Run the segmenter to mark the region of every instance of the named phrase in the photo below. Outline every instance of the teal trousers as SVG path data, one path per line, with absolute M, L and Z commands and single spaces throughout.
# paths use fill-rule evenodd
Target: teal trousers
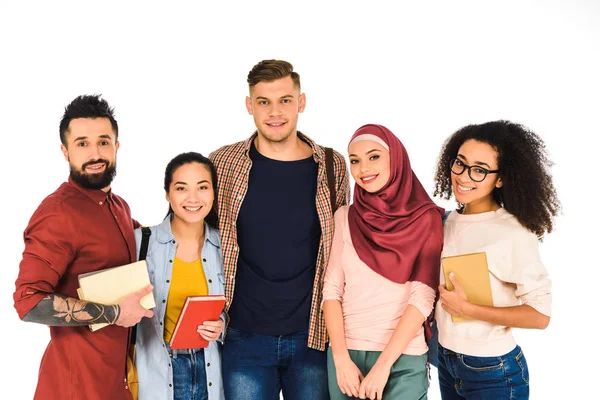
M 393 365 L 386 385 L 383 394 L 383 400 L 426 400 L 428 387 L 429 386 L 426 363 L 427 361 L 427 354 L 419 356 L 406 355 L 403 353 Z M 374 365 L 381 353 L 376 351 L 369 351 L 349 350 L 350 357 L 365 377 Z M 345 400 L 353 398 L 343 394 L 340 390 L 337 383 L 335 366 L 333 360 L 331 348 L 329 348 L 327 356 L 328 368 L 328 382 L 330 397 L 331 400 Z

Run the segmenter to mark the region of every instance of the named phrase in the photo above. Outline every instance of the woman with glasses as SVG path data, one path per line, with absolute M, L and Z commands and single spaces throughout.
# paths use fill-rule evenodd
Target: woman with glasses
M 439 333 L 438 358 L 438 373 L 441 393 L 444 400 L 463 399 L 529 399 L 529 374 L 524 354 L 513 338 L 512 328 L 544 329 L 549 325 L 551 306 L 551 283 L 546 270 L 540 260 L 538 241 L 553 229 L 553 219 L 561 208 L 549 171 L 550 163 L 542 139 L 524 126 L 507 121 L 496 121 L 478 125 L 469 125 L 456 132 L 444 143 L 437 168 L 434 195 L 449 199 L 453 194 L 458 204 L 458 209 L 451 212 L 444 227 L 444 242 L 443 257 L 480 252 L 486 253 L 494 307 L 471 304 L 467 299 L 459 280 L 451 275 L 450 279 L 455 289 L 446 291 L 444 277 L 441 273 L 440 297 L 435 312 Z M 453 322 L 452 316 L 467 318 L 467 321 Z

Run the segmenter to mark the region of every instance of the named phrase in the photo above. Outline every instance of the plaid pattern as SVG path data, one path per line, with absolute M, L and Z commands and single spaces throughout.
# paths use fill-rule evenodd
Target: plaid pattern
M 233 298 L 239 251 L 237 240 L 237 231 L 236 222 L 240 209 L 248 188 L 248 178 L 252 164 L 249 154 L 252 142 L 257 135 L 256 131 L 250 138 L 245 141 L 222 147 L 209 155 L 217 170 L 218 182 L 218 204 L 219 220 L 224 264 L 226 305 L 227 313 Z M 298 136 L 312 147 L 314 160 L 319 164 L 318 171 L 318 182 L 316 198 L 316 204 L 322 232 L 317 259 L 310 318 L 308 347 L 324 351 L 328 340 L 321 306 L 324 270 L 329 259 L 334 230 L 334 224 L 327 180 L 324 149 L 298 131 Z M 338 207 L 349 204 L 350 192 L 348 172 L 344 158 L 341 154 L 334 152 L 334 169 L 336 180 L 336 199 Z

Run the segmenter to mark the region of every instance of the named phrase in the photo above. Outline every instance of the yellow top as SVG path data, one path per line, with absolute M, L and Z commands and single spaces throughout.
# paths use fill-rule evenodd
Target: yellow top
M 164 322 L 164 340 L 168 343 L 170 339 L 180 313 L 187 297 L 188 296 L 208 295 L 208 286 L 202 263 L 200 259 L 193 262 L 185 262 L 175 257 L 173 265 L 170 288 L 168 296 Z

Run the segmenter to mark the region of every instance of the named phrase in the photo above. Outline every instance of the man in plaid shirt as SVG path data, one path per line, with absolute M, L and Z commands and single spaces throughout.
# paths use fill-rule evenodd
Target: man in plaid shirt
M 298 115 L 304 110 L 306 100 L 300 89 L 300 79 L 290 63 L 278 60 L 263 60 L 248 73 L 249 95 L 246 99 L 247 111 L 253 116 L 257 131 L 245 141 L 222 147 L 210 155 L 218 173 L 218 206 L 224 265 L 225 288 L 229 318 L 226 341 L 223 347 L 223 374 L 226 398 L 238 400 L 279 399 L 281 390 L 285 399 L 328 399 L 326 348 L 327 338 L 321 305 L 324 269 L 329 258 L 334 229 L 332 203 L 328 184 L 325 150 L 297 130 Z M 349 202 L 350 194 L 347 168 L 343 156 L 333 151 L 333 165 L 335 180 L 335 204 L 339 207 Z

